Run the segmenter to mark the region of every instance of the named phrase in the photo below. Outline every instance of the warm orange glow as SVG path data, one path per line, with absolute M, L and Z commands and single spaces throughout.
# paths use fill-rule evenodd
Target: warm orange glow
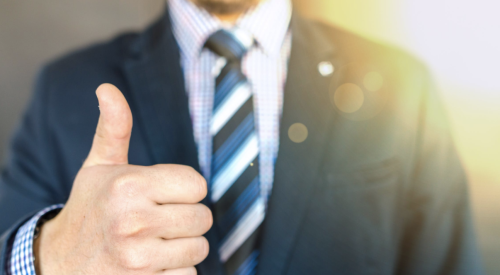
M 375 92 L 377 91 L 383 86 L 384 80 L 381 74 L 377 72 L 370 72 L 365 75 L 363 81 L 364 86 L 368 91 Z
M 487 0 L 468 1 L 463 0 L 296 0 L 296 7 L 304 14 L 339 26 L 370 38 L 399 46 L 415 55 L 428 65 L 434 76 L 450 119 L 456 143 L 470 178 L 470 187 L 481 248 L 488 274 L 500 274 L 500 198 L 500 35 L 498 35 L 500 26 L 500 1 Z M 375 72 L 365 75 L 362 83 L 364 91 L 374 91 L 383 84 L 383 77 Z M 433 121 L 435 127 L 442 126 L 440 121 Z

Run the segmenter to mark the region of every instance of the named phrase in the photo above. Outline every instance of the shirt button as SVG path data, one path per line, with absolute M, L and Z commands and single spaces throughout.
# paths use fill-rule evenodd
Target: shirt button
M 321 75 L 325 77 L 332 75 L 334 71 L 334 67 L 331 62 L 327 61 L 322 61 L 324 62 L 320 62 L 318 66 L 318 70 Z

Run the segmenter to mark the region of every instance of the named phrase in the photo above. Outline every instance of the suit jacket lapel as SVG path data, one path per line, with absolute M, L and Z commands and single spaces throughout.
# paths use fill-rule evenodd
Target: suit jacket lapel
M 145 32 L 132 44 L 130 57 L 125 63 L 123 67 L 131 88 L 131 106 L 138 123 L 137 127 L 146 134 L 151 149 L 151 153 L 156 163 L 175 163 L 188 165 L 198 169 L 197 156 L 184 81 L 183 73 L 180 66 L 180 59 L 179 50 L 170 28 L 169 18 L 167 15 Z
M 131 92 L 125 96 L 130 98 L 131 107 L 136 123 L 135 127 L 145 134 L 155 163 L 172 163 L 188 165 L 200 171 L 189 108 L 182 69 L 180 65 L 180 52 L 171 29 L 168 9 L 166 15 L 132 43 L 129 57 L 122 67 L 129 83 Z M 210 255 L 198 268 L 201 274 L 217 275 L 222 273 L 222 266 L 218 259 L 217 248 L 218 240 L 216 234 L 211 230 L 205 236 L 210 244 Z M 203 203 L 208 205 L 208 200 L 204 199 Z
M 327 95 L 332 80 L 330 76 L 324 77 L 318 71 L 318 64 L 322 61 L 328 61 L 336 65 L 336 61 L 333 59 L 334 49 L 330 42 L 326 40 L 319 31 L 317 26 L 310 26 L 312 23 L 294 16 L 292 20 L 292 30 L 293 40 L 286 87 L 284 97 L 284 106 L 280 132 L 280 145 L 278 157 L 275 169 L 275 180 L 264 227 L 258 271 L 259 275 L 270 275 L 285 274 L 287 262 L 293 249 L 293 244 L 298 235 L 301 223 L 317 181 L 322 159 L 324 145 L 327 139 L 331 121 L 334 117 L 334 110 Z M 289 128 L 296 123 L 300 123 L 307 127 L 308 133 L 307 139 L 301 143 L 294 143 L 289 136 Z

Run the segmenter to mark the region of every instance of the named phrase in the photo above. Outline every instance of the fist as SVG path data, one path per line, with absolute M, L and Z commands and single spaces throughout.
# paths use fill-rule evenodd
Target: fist
M 132 125 L 132 113 L 122 93 L 115 87 L 109 84 L 102 84 L 97 91 L 101 114 L 90 153 L 74 182 L 70 197 L 65 207 L 56 217 L 45 224 L 35 244 L 35 251 L 37 274 L 53 275 L 64 274 L 196 274 L 195 266 L 207 257 L 209 249 L 207 240 L 203 236 L 212 226 L 212 214 L 207 207 L 199 203 L 207 194 L 206 180 L 192 168 L 185 166 L 168 164 L 149 167 L 128 165 L 128 151 Z

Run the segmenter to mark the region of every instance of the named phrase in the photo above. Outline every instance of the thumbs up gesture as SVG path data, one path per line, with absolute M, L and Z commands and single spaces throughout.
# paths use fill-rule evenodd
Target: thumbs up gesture
M 53 219 L 43 225 L 40 236 L 35 243 L 35 261 L 38 275 L 79 274 L 197 274 L 194 266 L 204 260 L 208 253 L 208 242 L 202 235 L 208 231 L 212 225 L 212 214 L 206 206 L 198 203 L 206 196 L 207 191 L 206 180 L 190 167 L 178 165 L 158 165 L 150 167 L 128 165 L 128 150 L 132 127 L 132 114 L 124 96 L 117 88 L 109 84 L 103 84 L 96 90 L 101 113 L 92 147 L 88 156 L 74 182 L 70 197 L 64 209 Z

